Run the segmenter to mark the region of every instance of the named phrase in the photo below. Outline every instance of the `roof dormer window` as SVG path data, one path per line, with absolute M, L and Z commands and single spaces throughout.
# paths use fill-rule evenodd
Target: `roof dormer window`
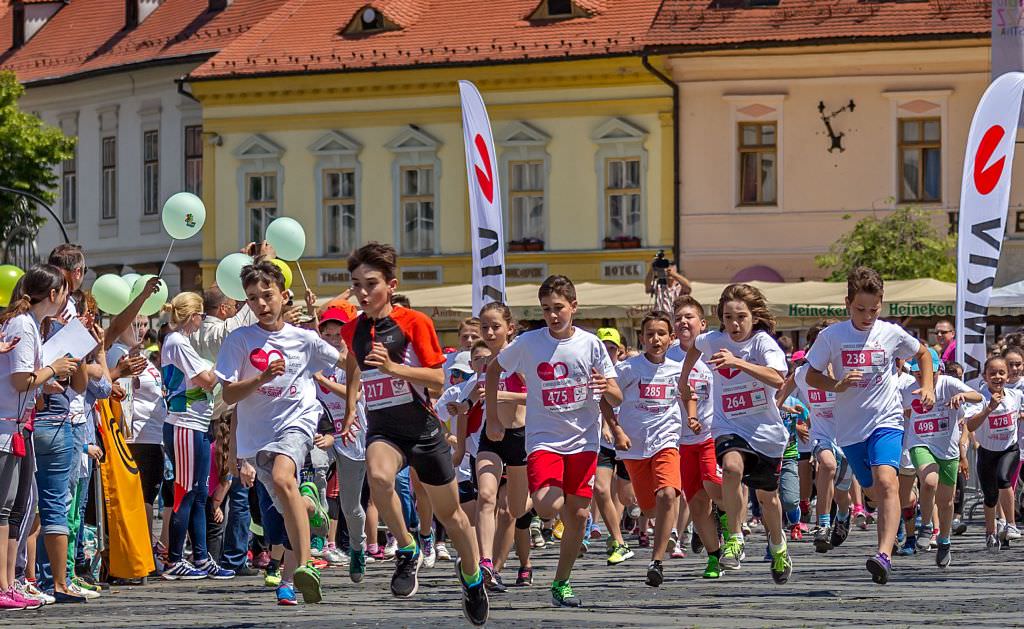
M 593 12 L 576 0 L 542 0 L 528 18 L 530 21 L 548 21 L 569 19 L 579 17 L 589 17 Z M 586 4 L 594 4 L 594 0 L 589 0 Z
M 342 33 L 348 35 L 369 34 L 393 30 L 397 30 L 402 27 L 391 19 L 378 7 L 371 5 L 367 5 L 358 10 Z
M 372 7 L 367 7 L 361 12 L 360 19 L 360 24 L 362 32 L 368 32 L 372 31 L 383 30 L 384 26 L 384 19 L 382 14 Z

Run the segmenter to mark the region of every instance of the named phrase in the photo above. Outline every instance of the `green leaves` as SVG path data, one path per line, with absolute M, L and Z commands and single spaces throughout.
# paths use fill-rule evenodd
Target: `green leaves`
M 957 237 L 945 234 L 934 225 L 931 214 L 918 208 L 902 207 L 883 218 L 870 217 L 859 220 L 853 229 L 835 242 L 828 253 L 816 257 L 816 265 L 832 271 L 827 281 L 845 281 L 849 271 L 858 266 L 865 265 L 874 268 L 887 280 L 911 279 L 929 277 L 944 281 L 955 281 L 956 273 L 955 250 Z

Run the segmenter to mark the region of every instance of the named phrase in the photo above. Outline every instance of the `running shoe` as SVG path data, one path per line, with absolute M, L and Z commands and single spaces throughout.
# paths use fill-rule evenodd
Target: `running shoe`
M 772 552 L 771 574 L 774 582 L 779 585 L 787 583 L 792 571 L 792 561 L 788 553 L 788 548 L 785 546 Z
M 1016 525 L 1009 522 L 1003 529 L 1003 535 L 1004 539 L 1011 541 L 1020 539 L 1021 535 L 1020 531 Z
M 333 544 L 328 544 L 321 557 L 331 565 L 338 566 L 343 566 L 348 565 L 349 561 L 348 555 L 344 553 Z
M 967 531 L 968 525 L 959 518 L 955 518 L 952 523 L 952 531 L 953 535 L 963 535 Z
M 542 522 L 540 518 L 536 516 L 532 518 L 529 529 L 531 538 L 531 546 L 534 548 L 544 548 L 546 544 L 542 531 Z
M 55 603 L 55 597 L 44 592 L 37 588 L 35 582 L 24 582 L 16 581 L 15 585 L 25 597 L 38 599 L 43 602 L 44 605 L 50 605 Z
M 720 578 L 722 569 L 720 563 L 719 556 L 709 554 L 705 570 L 703 574 L 703 579 L 716 579 Z
M 951 563 L 951 543 L 947 542 L 943 543 L 938 543 L 936 557 L 936 565 L 941 569 L 948 568 Z
M 666 552 L 671 555 L 676 548 L 679 544 L 679 536 L 677 531 L 674 529 L 670 532 L 670 536 L 667 545 Z
M 650 547 L 650 537 L 646 531 L 646 529 L 639 534 L 638 539 L 638 546 L 642 548 L 646 548 Z
M 699 554 L 704 551 L 704 544 L 699 534 L 695 532 L 691 535 L 690 546 L 693 554 Z
M 101 594 L 96 591 L 87 590 L 80 587 L 72 581 L 72 583 L 67 587 L 68 593 L 85 598 L 87 600 L 94 600 L 100 598 Z
M 9 592 L 0 591 L 0 610 L 21 610 L 28 609 L 28 604 L 16 598 Z M 38 608 L 38 606 L 33 608 L 34 609 Z
M 491 584 L 486 587 L 489 592 L 500 593 L 506 593 L 509 587 L 504 584 L 503 580 L 498 572 L 492 572 Z
M 179 580 L 197 580 L 207 578 L 207 573 L 198 569 L 186 560 L 183 559 L 165 569 L 161 576 L 162 579 L 170 581 Z
M 395 553 L 395 569 L 391 581 L 391 590 L 394 596 L 406 598 L 414 596 L 418 589 L 418 572 L 423 558 L 420 548 L 410 551 L 400 550 Z
M 253 563 L 253 567 L 262 570 L 266 569 L 270 562 L 271 558 L 269 552 L 265 551 L 259 553 Z
M 307 562 L 306 566 L 299 566 L 295 571 L 293 579 L 295 588 L 301 592 L 305 603 L 318 603 L 322 601 L 323 597 L 320 571 L 312 565 L 312 562 Z
M 833 534 L 832 531 L 832 527 L 819 527 L 814 534 L 814 540 L 813 540 L 816 552 L 821 553 L 826 553 L 834 547 L 831 540 Z
M 309 563 L 315 568 L 320 571 L 326 570 L 329 566 L 329 563 L 325 560 L 321 558 L 312 558 Z
M 515 585 L 521 587 L 530 586 L 533 582 L 533 567 L 520 567 L 517 573 Z
M 378 545 L 373 547 L 367 551 L 367 563 L 371 563 L 375 561 L 379 562 L 385 560 L 384 548 Z
M 867 530 L 868 525 L 867 520 L 867 514 L 862 506 L 858 505 L 853 508 L 852 520 L 855 525 L 862 530 Z
M 221 568 L 212 558 L 208 557 L 205 561 L 200 563 L 195 566 L 196 569 L 206 572 L 208 578 L 216 580 L 226 580 L 235 578 L 235 571 L 223 568 Z
M 298 603 L 295 590 L 291 584 L 287 583 L 281 583 L 276 589 L 277 604 L 281 606 L 297 606 Z
M 479 566 L 482 573 L 482 578 L 485 586 L 489 591 L 502 593 L 506 590 L 499 589 L 495 579 L 495 574 L 492 560 L 488 559 L 484 559 L 480 561 Z
M 731 537 L 725 542 L 720 563 L 722 568 L 732 570 L 738 570 L 741 565 L 742 558 L 745 554 L 743 541 L 736 537 Z
M 8 598 L 18 603 L 24 604 L 23 609 L 32 610 L 40 608 L 44 604 L 42 600 L 24 595 L 18 587 L 13 586 L 6 592 Z
M 790 532 L 790 539 L 793 541 L 802 541 L 803 537 L 803 532 L 799 523 L 792 525 Z
M 900 556 L 914 556 L 917 552 L 917 544 L 915 535 L 907 535 L 902 547 L 898 548 L 897 554 Z
M 396 538 L 389 533 L 387 535 L 387 542 L 383 550 L 383 559 L 393 559 L 397 553 L 398 547 Z
M 82 590 L 93 592 L 101 592 L 102 588 L 94 583 L 91 583 L 78 575 L 72 577 L 72 583 Z
M 995 534 L 988 534 L 986 537 L 986 549 L 991 552 L 998 552 L 1000 549 L 1000 542 L 998 538 Z
M 320 500 L 320 494 L 319 490 L 315 484 L 311 482 L 305 482 L 300 485 L 299 490 L 300 494 L 311 502 L 314 508 L 313 513 L 309 515 L 309 522 L 312 536 L 326 537 L 329 532 L 329 526 L 330 522 L 328 513 L 325 507 Z
M 928 546 L 927 550 L 931 551 L 937 549 L 938 545 L 938 530 L 933 529 L 931 535 L 928 540 Z
M 444 561 L 451 561 L 452 559 L 451 555 L 447 548 L 446 544 L 443 542 L 438 542 L 435 546 L 435 552 L 437 560 Z
M 616 544 L 616 546 L 612 552 L 608 555 L 607 562 L 608 566 L 617 565 L 634 557 L 636 553 L 625 544 Z
M 437 557 L 433 533 L 425 537 L 420 536 L 420 545 L 422 549 L 423 557 L 423 567 L 428 569 L 433 568 L 437 561 Z
M 564 532 L 564 523 L 560 520 L 558 520 L 555 525 L 552 531 L 552 534 L 555 539 L 560 540 L 562 539 Z
M 364 579 L 366 568 L 366 555 L 365 551 L 351 550 L 349 558 L 349 575 L 351 580 L 355 583 L 359 583 Z
M 581 540 L 580 548 L 578 554 L 578 558 L 582 558 L 582 557 L 589 552 L 590 546 L 590 542 L 589 538 L 585 537 Z
M 266 587 L 273 587 L 275 588 L 281 585 L 282 581 L 282 577 L 279 563 L 272 559 L 265 572 L 264 582 Z
M 468 585 L 464 580 L 461 569 L 461 558 L 455 562 L 456 573 L 463 591 L 462 606 L 464 615 L 469 622 L 475 626 L 481 626 L 485 624 L 489 615 L 489 602 L 487 592 L 482 577 L 476 584 Z
M 832 547 L 836 548 L 842 545 L 846 540 L 849 534 L 849 520 L 844 520 L 836 519 L 831 528 L 831 537 L 830 542 Z
M 868 524 L 875 524 L 877 520 L 877 510 L 869 510 L 865 509 L 866 518 Z
M 318 558 L 322 556 L 326 546 L 326 542 L 325 538 L 317 535 L 311 535 L 311 549 L 310 547 L 311 556 Z
M 884 553 L 878 553 L 873 557 L 868 559 L 866 563 L 866 568 L 871 574 L 873 582 L 884 585 L 888 581 L 890 574 L 892 565 L 889 556 Z
M 650 562 L 647 570 L 646 583 L 648 586 L 655 587 L 660 587 L 664 580 L 662 561 L 654 560 Z
M 670 558 L 677 559 L 682 559 L 686 557 L 686 554 L 683 546 L 679 546 L 670 554 Z
M 749 536 L 752 532 L 752 528 L 751 523 L 745 522 L 741 526 L 741 531 L 745 536 Z
M 580 598 L 575 595 L 571 586 L 568 580 L 564 581 L 553 581 L 551 588 L 552 604 L 556 607 L 561 607 L 578 608 L 582 607 L 582 602 Z
M 234 569 L 236 577 L 248 577 L 257 576 L 262 573 L 261 571 L 244 564 L 238 568 Z

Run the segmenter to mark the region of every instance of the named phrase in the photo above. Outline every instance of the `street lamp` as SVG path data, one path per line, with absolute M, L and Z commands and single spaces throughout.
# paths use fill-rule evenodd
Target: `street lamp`
M 4 186 L 0 186 L 0 191 L 7 192 L 27 198 L 32 201 L 41 206 L 46 210 L 57 224 L 61 231 L 66 245 L 71 242 L 68 234 L 61 220 L 47 203 L 37 196 L 27 191 L 15 189 Z

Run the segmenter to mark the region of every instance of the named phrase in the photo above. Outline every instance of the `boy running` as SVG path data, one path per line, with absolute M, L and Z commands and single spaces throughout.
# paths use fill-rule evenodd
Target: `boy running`
M 578 308 L 574 284 L 566 276 L 552 275 L 543 282 L 538 294 L 547 328 L 522 333 L 492 361 L 487 369 L 486 392 L 487 423 L 497 422 L 497 396 L 502 372 L 516 372 L 525 376 L 527 392 L 527 473 L 534 506 L 541 518 L 548 519 L 560 513 L 564 528 L 558 564 L 551 590 L 553 605 L 560 607 L 582 607 L 569 584 L 570 575 L 581 546 L 590 506 L 601 431 L 600 398 L 616 407 L 622 398 L 616 379 L 616 373 L 604 346 L 595 335 L 574 327 L 572 320 Z
M 809 370 L 805 379 L 809 387 L 836 393 L 835 407 L 837 439 L 862 487 L 869 492 L 878 509 L 878 552 L 865 563 L 875 583 L 885 584 L 890 576 L 891 562 L 889 555 L 895 543 L 900 514 L 897 477 L 902 452 L 903 420 L 895 363 L 897 359 L 917 358 L 921 366 L 922 384 L 918 392 L 923 410 L 930 410 L 935 404 L 932 361 L 926 347 L 897 325 L 879 320 L 884 290 L 883 281 L 877 272 L 867 267 L 858 267 L 849 274 L 846 303 L 850 316 L 848 321 L 832 325 L 821 331 L 807 355 Z

